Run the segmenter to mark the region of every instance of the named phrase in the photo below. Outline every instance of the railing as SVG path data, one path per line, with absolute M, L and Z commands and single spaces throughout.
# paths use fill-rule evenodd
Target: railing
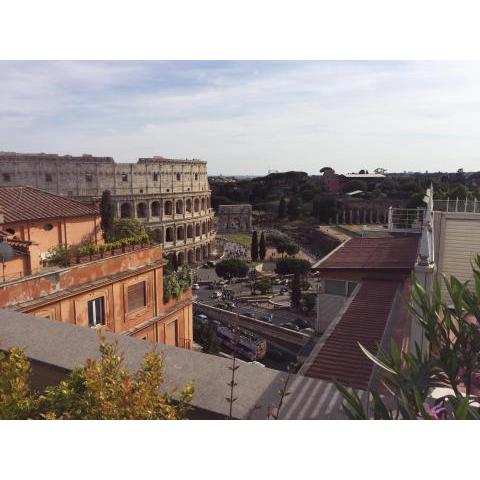
M 390 207 L 388 217 L 388 231 L 394 233 L 421 233 L 422 229 L 423 219 L 425 210 L 422 208 L 411 209 L 403 208 L 396 208 Z
M 470 199 L 449 199 L 443 200 L 433 200 L 433 207 L 434 211 L 439 211 L 459 213 L 480 213 L 480 202 L 476 198 Z

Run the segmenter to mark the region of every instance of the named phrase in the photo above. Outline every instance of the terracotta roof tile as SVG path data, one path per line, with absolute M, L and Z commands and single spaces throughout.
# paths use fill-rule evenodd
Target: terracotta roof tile
M 333 380 L 348 386 L 361 389 L 367 389 L 373 365 L 360 349 L 357 343 L 360 343 L 370 351 L 376 353 L 378 345 L 381 341 L 399 282 L 368 280 L 363 282 L 351 303 L 305 373 L 306 376 L 327 380 Z
M 30 187 L 18 186 L 0 187 L 0 207 L 4 212 L 4 223 L 11 223 L 24 221 L 60 217 L 68 217 L 94 215 L 96 211 L 94 208 L 68 198 Z
M 347 241 L 331 254 L 317 264 L 313 267 L 320 270 L 327 269 L 399 269 L 412 270 L 416 259 L 418 244 L 418 237 L 412 236 L 406 237 L 372 238 L 354 238 Z

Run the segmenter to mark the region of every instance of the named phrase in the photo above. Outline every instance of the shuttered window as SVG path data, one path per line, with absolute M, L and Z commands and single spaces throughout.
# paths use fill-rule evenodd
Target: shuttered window
M 144 281 L 132 285 L 128 287 L 128 313 L 142 308 L 146 306 L 146 284 Z

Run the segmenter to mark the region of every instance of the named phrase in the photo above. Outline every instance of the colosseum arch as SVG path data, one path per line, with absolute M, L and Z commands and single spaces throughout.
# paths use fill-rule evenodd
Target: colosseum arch
M 210 197 L 207 197 L 207 208 L 210 209 L 211 207 L 211 201 Z
M 188 225 L 187 226 L 186 236 L 188 240 L 189 239 L 193 238 L 193 226 L 194 225 L 190 224 Z
M 152 237 L 154 241 L 161 243 L 163 243 L 163 239 L 162 230 L 161 228 L 157 228 L 157 229 L 152 230 Z
M 197 247 L 195 254 L 195 260 L 196 262 L 200 262 L 201 260 L 201 251 L 200 247 Z
M 179 251 L 177 257 L 177 261 L 179 266 L 183 266 L 185 262 L 185 255 L 183 251 Z
M 177 199 L 175 206 L 176 214 L 183 214 L 183 202 L 180 198 L 178 201 Z
M 158 201 L 153 201 L 151 204 L 151 216 L 154 217 L 159 217 L 160 215 L 160 202 Z
M 147 206 L 145 202 L 141 202 L 137 204 L 136 210 L 136 214 L 137 218 L 146 218 L 147 216 Z
M 206 222 L 202 222 L 202 233 L 204 236 L 207 232 L 207 227 Z
M 204 197 L 202 197 L 201 202 L 201 210 L 204 211 L 206 206 L 206 202 Z
M 174 240 L 174 232 L 173 227 L 167 227 L 165 230 L 165 242 L 173 242 Z
M 167 199 L 164 203 L 164 215 L 172 215 L 173 211 L 173 208 L 172 201 L 168 200 Z
M 201 232 L 201 228 L 199 223 L 198 223 L 196 224 L 195 225 L 195 237 L 199 237 L 201 233 L 199 232 Z
M 202 257 L 205 259 L 209 258 L 208 257 L 208 252 L 207 245 L 203 245 L 202 248 Z
M 132 216 L 132 207 L 130 203 L 122 203 L 120 207 L 120 217 L 123 218 L 131 218 Z
M 192 201 L 189 197 L 186 201 L 186 213 L 192 213 Z
M 185 240 L 185 231 L 184 226 L 178 226 L 177 229 L 177 237 L 176 235 L 177 240 Z
M 192 265 L 194 262 L 194 254 L 193 250 L 189 250 L 187 256 L 187 260 L 189 265 Z
M 198 198 L 195 198 L 194 201 L 194 212 L 199 212 L 200 208 L 200 202 Z

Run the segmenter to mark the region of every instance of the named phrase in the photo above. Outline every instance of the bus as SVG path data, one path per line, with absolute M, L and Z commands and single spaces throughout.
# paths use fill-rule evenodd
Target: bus
M 253 361 L 264 358 L 267 350 L 267 343 L 265 339 L 249 334 L 245 332 L 241 332 L 240 335 L 236 334 L 229 328 L 225 326 L 219 326 L 217 329 L 217 334 L 223 345 L 231 350 L 235 349 L 238 355 L 248 359 L 248 360 Z

